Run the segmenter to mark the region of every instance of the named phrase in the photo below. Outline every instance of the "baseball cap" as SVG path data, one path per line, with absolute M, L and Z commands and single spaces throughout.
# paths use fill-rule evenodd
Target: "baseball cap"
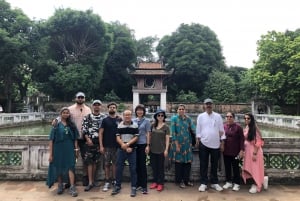
M 204 104 L 209 103 L 213 103 L 213 100 L 209 98 L 208 98 L 204 100 Z
M 85 97 L 85 94 L 82 92 L 78 92 L 76 95 L 76 97 L 81 97 L 79 96 Z
M 95 100 L 91 103 L 93 104 L 91 105 L 98 104 L 102 105 L 102 102 L 99 100 Z

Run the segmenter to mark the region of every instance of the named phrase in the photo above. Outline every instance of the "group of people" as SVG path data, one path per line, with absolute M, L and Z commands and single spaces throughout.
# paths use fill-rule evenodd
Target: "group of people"
M 76 103 L 69 107 L 63 107 L 60 112 L 60 116 L 51 122 L 53 126 L 49 136 L 49 164 L 47 184 L 50 188 L 56 182 L 58 183 L 57 194 L 62 194 L 68 186 L 70 195 L 74 197 L 78 195 L 75 185 L 75 165 L 80 152 L 83 163 L 83 174 L 87 180 L 84 190 L 88 191 L 99 185 L 96 180 L 96 174 L 102 157 L 104 164 L 105 181 L 102 190 L 105 192 L 112 188 L 111 195 L 115 195 L 121 192 L 124 166 L 127 160 L 129 165 L 131 189 L 130 196 L 135 197 L 138 190 L 144 194 L 148 194 L 148 177 L 146 159 L 149 154 L 153 180 L 149 187 L 158 191 L 164 190 L 165 172 L 165 160 L 171 160 L 175 165 L 175 183 L 181 188 L 194 185 L 190 178 L 191 167 L 193 160 L 193 147 L 198 147 L 200 163 L 200 185 L 198 190 L 201 192 L 206 191 L 209 181 L 212 188 L 218 191 L 231 188 L 235 191 L 240 190 L 240 160 L 243 159 L 242 176 L 244 182 L 252 180 L 253 184 L 248 192 L 252 193 L 261 192 L 262 186 L 267 187 L 266 179 L 264 175 L 264 165 L 262 148 L 263 142 L 260 132 L 256 125 L 252 114 L 245 114 L 245 126 L 244 130 L 235 121 L 234 113 L 230 112 L 226 113 L 226 120 L 224 124 L 220 114 L 213 111 L 211 98 L 204 101 L 205 112 L 199 114 L 196 126 L 190 117 L 186 115 L 185 105 L 180 104 L 177 109 L 177 113 L 170 118 L 170 125 L 166 123 L 167 116 L 164 110 L 158 109 L 153 116 L 153 122 L 146 118 L 146 107 L 140 103 L 134 110 L 135 118 L 131 110 L 123 110 L 122 117 L 117 114 L 117 104 L 113 102 L 107 105 L 108 115 L 100 113 L 102 104 L 100 100 L 94 100 L 92 104 L 92 111 L 85 103 L 85 93 L 78 92 L 75 99 Z M 217 172 L 220 155 L 223 154 L 226 177 L 226 182 L 224 186 L 220 187 Z M 208 179 L 209 157 L 210 159 L 210 180 Z

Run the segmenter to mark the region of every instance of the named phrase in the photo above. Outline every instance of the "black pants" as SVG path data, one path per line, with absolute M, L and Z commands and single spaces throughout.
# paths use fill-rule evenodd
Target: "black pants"
M 165 160 L 164 153 L 159 154 L 151 153 L 150 156 L 150 161 L 153 173 L 153 180 L 155 183 L 163 185 L 164 183 L 165 174 L 164 171 L 164 162 Z
M 145 152 L 146 144 L 137 144 L 136 153 L 136 165 L 137 179 L 137 183 L 136 187 L 142 186 L 140 187 L 144 188 L 147 188 L 147 176 L 146 158 L 146 154 Z
M 226 182 L 231 182 L 231 181 L 236 184 L 240 184 L 240 177 L 239 160 L 234 158 L 236 157 L 234 156 L 228 156 L 224 155 L 224 161 L 226 177 Z M 233 179 L 232 176 L 232 171 L 233 173 Z
M 186 185 L 190 180 L 190 175 L 191 167 L 191 163 L 181 163 L 175 162 L 175 182 L 179 184 L 180 183 L 183 181 Z
M 211 184 L 217 184 L 218 182 L 217 170 L 218 166 L 218 162 L 220 155 L 220 150 L 219 148 L 215 149 L 207 147 L 200 142 L 199 149 L 200 170 L 200 183 L 203 184 L 207 185 L 208 181 L 208 174 L 209 156 L 210 156 L 211 169 L 210 174 L 210 178 Z

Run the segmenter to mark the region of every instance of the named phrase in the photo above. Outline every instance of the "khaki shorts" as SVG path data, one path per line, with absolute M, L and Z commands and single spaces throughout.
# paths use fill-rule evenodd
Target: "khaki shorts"
M 114 164 L 114 165 L 116 164 L 117 154 L 117 148 L 105 148 L 104 151 L 105 149 L 104 156 L 104 165 L 108 166 L 109 165 Z

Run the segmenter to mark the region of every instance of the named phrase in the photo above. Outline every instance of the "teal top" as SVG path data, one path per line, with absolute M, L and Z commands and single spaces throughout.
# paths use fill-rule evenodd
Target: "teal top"
M 75 165 L 76 161 L 75 154 L 75 140 L 79 139 L 79 134 L 76 128 L 72 129 L 68 126 L 64 126 L 60 121 L 56 127 L 52 128 L 48 139 L 53 141 L 53 161 L 49 164 L 47 181 L 46 184 L 50 188 L 56 181 L 58 176 L 62 176 L 63 180 L 68 181 L 68 174 L 69 170 L 75 172 Z
M 169 156 L 173 161 L 181 163 L 190 163 L 193 161 L 192 146 L 192 139 L 189 130 L 189 128 L 195 131 L 195 126 L 191 118 L 185 115 L 182 117 L 178 115 L 175 115 L 171 117 L 171 133 L 172 141 L 170 149 Z M 179 141 L 178 142 L 180 146 L 180 152 L 176 153 L 176 146 L 175 141 Z

